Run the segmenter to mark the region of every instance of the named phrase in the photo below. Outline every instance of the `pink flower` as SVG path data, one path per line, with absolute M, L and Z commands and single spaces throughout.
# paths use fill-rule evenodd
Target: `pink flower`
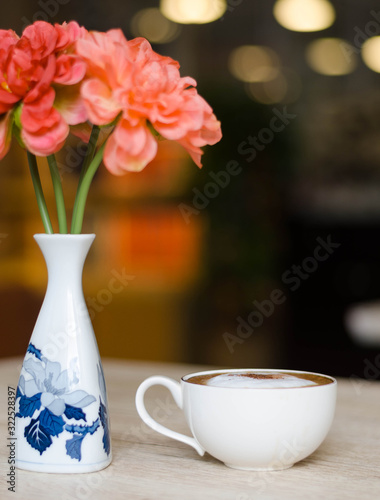
M 105 148 L 104 163 L 111 172 L 118 175 L 128 170 L 140 171 L 155 157 L 157 149 L 156 133 L 167 139 L 177 141 L 187 150 L 197 165 L 201 167 L 202 146 L 215 143 L 221 139 L 220 125 L 207 102 L 197 93 L 195 79 L 180 76 L 178 61 L 155 53 L 146 39 L 138 38 L 128 42 L 120 30 L 111 30 L 106 33 L 93 32 L 89 33 L 75 22 L 53 25 L 40 20 L 26 28 L 20 38 L 12 31 L 0 30 L 0 157 L 9 149 L 10 132 L 14 126 L 19 129 L 18 134 L 28 150 L 37 155 L 50 155 L 61 148 L 72 126 L 82 126 L 89 119 L 91 123 L 100 126 L 117 124 Z
M 1 115 L 12 109 L 15 103 L 20 99 L 19 95 L 11 90 L 6 79 L 8 67 L 7 69 L 8 55 L 18 40 L 16 33 L 11 30 L 0 30 L 0 113 Z
M 91 32 L 76 42 L 77 53 L 87 62 L 87 75 L 81 86 L 81 94 L 90 120 L 97 125 L 105 125 L 120 117 L 105 149 L 104 162 L 107 168 L 113 173 L 120 174 L 127 170 L 140 171 L 154 158 L 158 147 L 150 129 L 150 125 L 165 138 L 177 141 L 188 151 L 198 166 L 201 167 L 202 146 L 218 142 L 221 137 L 220 125 L 208 104 L 198 94 L 195 88 L 196 82 L 190 78 L 181 78 L 179 71 L 179 63 L 170 58 L 154 53 L 148 41 L 140 37 L 128 42 L 120 30 L 112 30 L 106 33 Z
M 76 21 L 53 26 L 43 21 L 38 21 L 26 28 L 20 39 L 14 32 L 0 30 L 0 115 L 11 111 L 9 118 L 0 117 L 1 123 L 10 128 L 13 126 L 13 111 L 20 107 L 20 121 L 16 121 L 16 126 L 21 126 L 20 135 L 27 149 L 34 154 L 45 156 L 58 151 L 62 146 L 69 132 L 69 125 L 73 125 L 86 121 L 87 115 L 80 96 L 78 83 L 83 79 L 86 71 L 86 65 L 74 52 L 76 40 L 87 33 L 85 29 L 78 26 Z M 0 156 L 5 154 L 8 142 L 0 140 Z M 1 135 L 9 137 L 9 129 Z M 72 91 L 67 92 L 68 85 Z

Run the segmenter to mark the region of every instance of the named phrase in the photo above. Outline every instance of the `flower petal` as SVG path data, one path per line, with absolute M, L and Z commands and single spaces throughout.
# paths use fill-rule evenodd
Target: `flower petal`
M 83 99 L 91 122 L 97 125 L 105 125 L 113 121 L 121 111 L 121 108 L 119 103 L 113 100 L 112 92 L 107 85 L 97 79 L 90 79 L 83 83 L 81 90 L 81 94 Z
M 57 57 L 56 64 L 56 70 L 54 80 L 54 82 L 64 85 L 73 85 L 81 81 L 85 75 L 86 71 L 86 66 L 84 62 L 80 58 L 75 55 L 63 54 Z
M 0 161 L 8 152 L 10 147 L 11 139 L 11 112 L 5 114 L 0 117 Z
M 58 398 L 51 403 L 47 406 L 47 410 L 48 408 L 53 414 L 57 416 L 61 416 L 64 412 L 66 408 L 65 402 L 62 399 Z
M 38 156 L 46 156 L 55 153 L 61 149 L 69 133 L 69 127 L 60 114 L 56 110 L 52 109 L 52 113 L 59 119 L 52 127 L 41 127 L 41 129 L 35 132 L 28 132 L 24 127 L 21 132 L 21 137 L 29 151 Z
M 59 391 L 66 392 L 69 390 L 69 381 L 68 372 L 69 371 L 65 370 L 60 373 L 58 377 L 54 383 L 54 387 Z
M 59 112 L 63 119 L 70 125 L 75 125 L 85 123 L 88 117 L 85 106 L 80 94 L 80 88 L 79 84 L 74 86 L 67 86 L 57 89 L 54 104 L 55 109 Z
M 76 21 L 71 21 L 68 23 L 65 22 L 61 25 L 57 24 L 56 23 L 54 27 L 58 36 L 56 46 L 56 50 L 61 51 L 67 49 L 71 45 L 77 40 L 84 37 L 87 33 L 87 30 L 79 25 Z
M 114 132 L 108 140 L 105 150 L 104 157 L 104 163 L 107 169 L 112 173 L 116 175 L 122 175 L 127 171 L 139 172 L 156 156 L 157 150 L 157 143 L 147 126 L 143 124 L 136 126 L 131 126 L 127 120 L 123 119 L 118 124 Z
M 37 53 L 39 58 L 43 58 L 48 56 L 54 52 L 58 38 L 58 35 L 56 30 L 50 23 L 42 21 L 37 21 L 30 25 L 25 28 L 22 34 L 22 38 L 27 38 L 30 42 L 33 50 Z
M 89 405 L 97 399 L 93 396 L 89 395 L 86 391 L 80 390 L 76 390 L 71 393 L 62 395 L 62 399 L 66 402 L 65 403 L 78 408 L 82 408 Z
M 23 364 L 23 368 L 30 374 L 31 374 L 33 378 L 36 382 L 38 386 L 42 386 L 45 379 L 45 370 L 41 362 L 35 361 L 34 359 L 30 358 L 26 360 L 25 360 Z
M 43 392 L 41 395 L 41 404 L 45 407 L 47 407 L 56 399 L 52 393 L 48 392 Z
M 38 82 L 27 94 L 24 99 L 24 103 L 30 103 L 40 98 L 49 90 L 55 74 L 56 68 L 56 60 L 53 54 L 48 57 L 46 65 L 43 68 L 42 74 L 38 78 Z
M 21 114 L 21 122 L 23 129 L 31 133 L 37 132 L 42 128 L 51 128 L 59 119 L 57 112 L 54 113 L 53 106 L 55 97 L 55 93 L 53 89 L 49 89 L 41 98 L 34 102 L 29 104 L 24 103 Z
M 25 381 L 25 390 L 24 392 L 26 397 L 31 397 L 36 394 L 42 391 L 42 384 L 39 388 L 34 379 L 32 379 L 30 380 Z
M 121 45 L 127 46 L 128 43 L 122 30 L 120 29 L 111 29 L 107 31 L 106 35 L 115 42 L 116 42 Z
M 2 51 L 6 52 L 9 48 L 11 46 L 15 45 L 19 39 L 18 35 L 12 30 L 5 30 L 1 29 L 0 32 L 0 46 L 2 50 Z
M 0 87 L 0 114 L 6 113 L 14 107 L 15 103 L 16 103 L 20 100 L 19 96 L 6 90 L 5 89 Z
M 47 361 L 46 363 L 45 374 L 45 378 L 49 380 L 54 388 L 56 387 L 56 383 L 59 376 L 61 372 L 61 364 L 58 362 Z

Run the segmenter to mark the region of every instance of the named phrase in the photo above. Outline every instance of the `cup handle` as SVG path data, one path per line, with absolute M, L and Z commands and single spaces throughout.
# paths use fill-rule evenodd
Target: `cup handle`
M 142 382 L 137 391 L 135 400 L 137 411 L 142 420 L 152 429 L 164 435 L 191 446 L 197 451 L 200 456 L 204 455 L 205 451 L 195 439 L 180 433 L 173 431 L 159 423 L 150 416 L 145 407 L 144 400 L 144 396 L 147 389 L 155 385 L 161 385 L 167 388 L 171 393 L 176 403 L 180 409 L 183 409 L 183 399 L 181 385 L 176 381 L 170 378 L 163 376 L 152 376 Z

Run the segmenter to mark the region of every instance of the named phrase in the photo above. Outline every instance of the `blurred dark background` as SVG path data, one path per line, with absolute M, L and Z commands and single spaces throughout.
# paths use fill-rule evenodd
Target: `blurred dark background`
M 59 23 L 75 19 L 88 29 L 104 31 L 120 26 L 127 37 L 146 36 L 156 51 L 180 61 L 182 75 L 190 75 L 197 79 L 199 93 L 207 99 L 222 123 L 223 141 L 205 151 L 202 170 L 198 170 L 177 144 L 161 143 L 157 158 L 142 172 L 115 179 L 103 168 L 96 177 L 88 203 L 85 231 L 98 234 L 83 273 L 85 297 L 96 301 L 93 322 L 102 356 L 246 367 L 276 367 L 312 370 L 347 376 L 368 376 L 367 363 L 375 363 L 380 347 L 380 263 L 380 47 L 380 8 L 377 1 L 331 0 L 323 29 L 303 33 L 302 21 L 323 22 L 323 12 L 307 11 L 308 0 L 304 0 L 298 28 L 287 29 L 281 17 L 288 7 L 268 0 L 210 0 L 213 8 L 225 4 L 223 16 L 205 24 L 185 24 L 168 21 L 158 10 L 159 0 L 80 0 L 14 0 L 3 10 L 0 27 L 21 33 L 26 25 L 38 19 Z M 0 356 L 23 355 L 47 287 L 44 261 L 31 235 L 42 231 L 24 151 L 14 143 L 10 154 L 0 163 L 0 306 L 2 338 Z M 78 143 L 71 139 L 58 156 L 68 205 L 72 204 L 78 175 Z M 124 270 L 136 278 L 107 304 L 102 304 L 102 294 L 113 274 Z M 53 208 L 53 194 L 42 158 L 41 173 L 48 202 Z M 189 1 L 177 0 L 183 12 Z M 199 2 L 193 1 L 193 15 Z

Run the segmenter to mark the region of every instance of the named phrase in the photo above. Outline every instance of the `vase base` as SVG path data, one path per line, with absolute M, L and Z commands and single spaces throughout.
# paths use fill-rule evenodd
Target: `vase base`
M 18 460 L 16 460 L 16 468 L 35 472 L 52 473 L 66 473 L 70 474 L 77 473 L 89 473 L 99 471 L 109 466 L 112 460 L 112 455 L 106 460 L 101 462 L 90 464 L 69 464 L 65 465 L 59 464 L 43 464 Z

